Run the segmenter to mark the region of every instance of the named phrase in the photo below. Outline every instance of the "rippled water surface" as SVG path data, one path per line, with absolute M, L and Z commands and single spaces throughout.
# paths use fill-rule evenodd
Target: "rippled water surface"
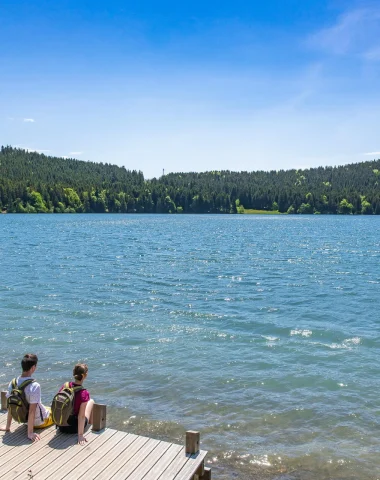
M 93 397 L 109 406 L 108 424 L 113 427 L 181 443 L 185 429 L 200 429 L 203 448 L 209 450 L 208 461 L 216 478 L 296 480 L 317 479 L 380 479 L 379 295 L 380 291 L 380 217 L 292 216 L 0 215 L 0 241 L 1 388 L 19 371 L 20 357 L 26 352 L 36 352 L 40 358 L 38 374 L 46 404 L 71 371 L 73 363 L 80 360 L 89 363 L 90 373 L 87 385 Z

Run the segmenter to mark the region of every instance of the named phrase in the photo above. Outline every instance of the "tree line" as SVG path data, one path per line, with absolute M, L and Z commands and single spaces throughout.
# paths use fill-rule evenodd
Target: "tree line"
M 380 214 L 380 160 L 376 160 L 335 167 L 323 167 L 300 170 L 292 170 L 244 172 L 223 171 L 172 173 L 146 181 L 141 171 L 127 169 L 107 163 L 97 163 L 54 157 L 7 146 L 0 149 L 0 208 L 2 212 L 18 213 L 243 213 L 247 210 L 277 211 L 281 213 L 298 214 Z

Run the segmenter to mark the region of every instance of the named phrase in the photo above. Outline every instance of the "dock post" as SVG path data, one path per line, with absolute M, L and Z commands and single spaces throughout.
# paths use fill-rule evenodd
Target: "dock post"
M 7 408 L 7 402 L 6 393 L 8 392 L 4 391 L 1 391 L 1 410 L 6 410 Z
M 186 431 L 186 435 L 185 452 L 187 454 L 194 454 L 198 452 L 199 451 L 200 439 L 200 433 L 197 431 Z
M 104 404 L 97 404 L 95 403 L 93 407 L 92 416 L 93 417 L 92 428 L 93 431 L 99 431 L 105 428 L 106 426 L 106 405 Z
M 206 467 L 204 468 L 204 472 L 203 476 L 201 476 L 200 475 L 199 480 L 211 480 L 211 468 Z
M 200 442 L 200 433 L 197 431 L 186 431 L 185 453 L 190 455 L 195 454 L 199 452 Z M 193 480 L 211 480 L 211 468 L 205 467 L 203 460 L 193 477 Z

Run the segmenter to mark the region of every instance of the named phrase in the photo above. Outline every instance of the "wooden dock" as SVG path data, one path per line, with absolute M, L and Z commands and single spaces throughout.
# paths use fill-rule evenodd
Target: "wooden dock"
M 183 446 L 115 430 L 105 427 L 106 406 L 102 405 L 94 405 L 94 428 L 85 432 L 87 442 L 85 446 L 77 445 L 77 435 L 62 434 L 54 426 L 38 431 L 42 440 L 32 443 L 27 437 L 27 426 L 12 422 L 12 432 L 0 432 L 0 479 L 5 480 L 17 479 L 22 480 L 57 480 L 61 479 L 70 480 L 84 479 L 111 480 L 211 480 L 211 470 L 204 467 L 204 460 L 207 452 L 199 449 L 199 433 L 191 431 L 186 433 L 186 444 Z M 3 410 L 0 414 L 0 424 L 5 424 L 7 415 Z

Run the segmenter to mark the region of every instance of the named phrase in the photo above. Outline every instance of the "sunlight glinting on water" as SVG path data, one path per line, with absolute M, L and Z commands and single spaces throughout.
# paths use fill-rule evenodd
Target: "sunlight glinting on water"
M 0 380 L 2 388 L 18 372 L 20 356 L 30 350 L 40 357 L 38 376 L 47 400 L 70 374 L 73 363 L 79 360 L 88 362 L 90 369 L 88 387 L 94 397 L 109 406 L 109 424 L 118 428 L 182 443 L 184 429 L 199 429 L 218 478 L 334 479 L 345 478 L 369 479 L 380 463 L 376 444 L 379 395 L 376 351 L 379 346 L 379 286 L 380 223 L 378 218 L 287 216 L 221 216 L 73 215 L 41 216 L 6 215 L 2 216 L 0 256 L 3 275 L 0 280 L 1 345 L 3 357 Z

